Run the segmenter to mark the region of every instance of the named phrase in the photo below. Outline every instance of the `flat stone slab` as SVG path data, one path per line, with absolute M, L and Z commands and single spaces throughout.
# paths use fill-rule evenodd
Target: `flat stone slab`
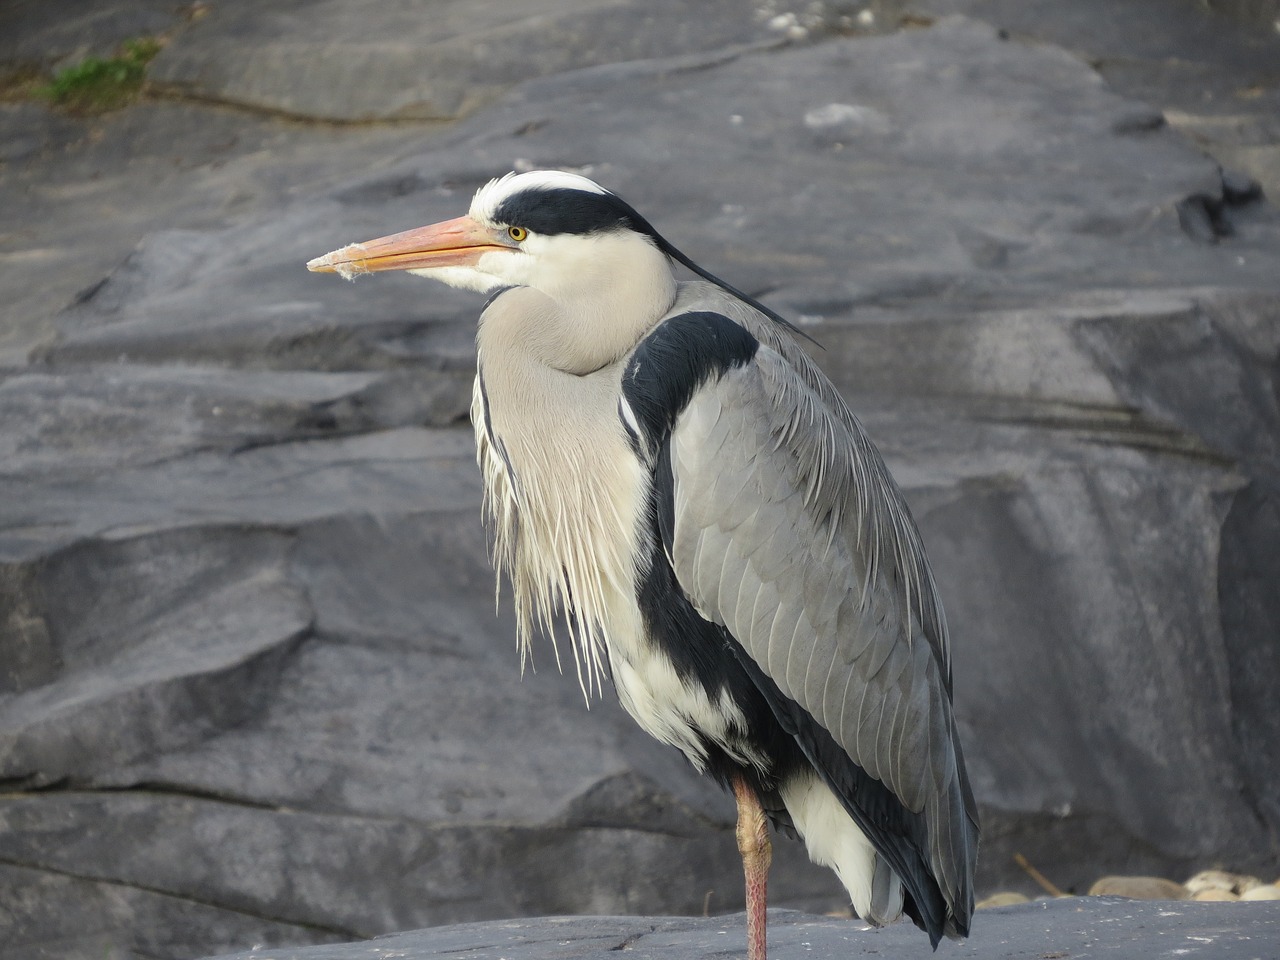
M 740 909 L 742 884 L 729 800 L 606 700 L 590 709 L 541 644 L 535 673 L 520 682 L 509 605 L 496 617 L 468 416 L 478 298 L 401 275 L 350 283 L 308 274 L 304 261 L 337 245 L 460 214 L 477 185 L 516 166 L 574 166 L 620 192 L 689 256 L 785 312 L 826 346 L 817 355 L 877 439 L 919 519 L 953 628 L 958 716 L 984 821 L 981 890 L 1031 888 L 1014 852 L 1076 892 L 1107 871 L 1184 877 L 1214 861 L 1273 878 L 1279 833 L 1280 651 L 1280 407 L 1280 215 L 1213 150 L 1187 140 L 1161 109 L 1172 102 L 1202 130 L 1248 114 L 1239 149 L 1269 150 L 1272 87 L 1190 55 L 1178 35 L 1221 50 L 1198 20 L 1165 22 L 1196 0 L 1133 0 L 1111 18 L 1106 0 L 914 3 L 942 17 L 930 28 L 800 43 L 778 3 L 708 0 L 693 25 L 676 0 L 530 0 L 527 36 L 495 27 L 513 5 L 438 1 L 427 19 L 410 0 L 216 0 L 174 36 L 151 76 L 194 99 L 146 100 L 107 118 L 76 120 L 25 102 L 0 108 L 0 407 L 0 960 L 178 960 L 258 946 L 257 957 L 429 926 L 428 932 L 331 949 L 328 956 L 415 955 L 409 937 L 441 953 L 745 952 L 742 918 L 462 923 L 532 915 L 676 915 Z M 936 956 L 1224 956 L 1225 924 L 1274 915 L 1274 906 L 1138 905 L 1079 900 L 986 914 L 969 945 L 944 944 Z M 846 902 L 835 878 L 790 841 L 777 843 L 771 888 L 775 917 L 775 960 L 818 950 L 932 956 L 910 925 L 877 932 L 815 916 Z M 43 44 L 5 32 L 36 8 L 0 11 L 0 63 L 31 49 L 67 56 L 91 31 L 90 0 L 67 0 Z M 311 106 L 396 122 L 312 125 L 265 119 Z M 148 0 L 112 19 L 121 39 L 165 11 Z M 1125 98 L 1177 73 L 1184 96 Z M 429 110 L 467 116 L 456 124 L 406 120 Z
M 527 0 L 515 6 L 504 0 L 437 0 L 426 17 L 417 0 L 393 0 L 379 4 L 377 14 L 345 0 L 289 0 L 266 5 L 239 0 L 209 4 L 209 14 L 179 33 L 156 61 L 149 75 L 157 90 L 299 117 L 341 122 L 447 120 L 463 117 L 525 79 L 605 63 L 714 51 L 733 44 L 767 43 L 781 38 L 749 0 L 716 0 L 699 5 L 699 17 L 684 17 L 682 0 Z M 673 24 L 669 30 L 650 29 L 655 21 Z
M 874 931 L 861 922 L 820 917 L 792 911 L 773 911 L 770 915 L 770 953 L 776 958 L 838 958 L 888 956 L 900 960 L 914 958 L 1032 960 L 1091 957 L 1109 960 L 1198 960 L 1256 960 L 1280 955 L 1280 907 L 1269 903 L 1232 904 L 1126 900 L 1118 898 L 1064 898 L 984 911 L 976 916 L 973 935 L 962 943 L 943 942 L 935 955 L 925 936 L 907 921 Z M 744 954 L 746 921 L 741 914 L 709 918 L 583 917 L 484 922 L 407 932 L 360 943 L 249 951 L 218 960 L 418 960 L 465 956 L 470 960 L 562 960 L 630 955 L 638 960 L 688 960 Z

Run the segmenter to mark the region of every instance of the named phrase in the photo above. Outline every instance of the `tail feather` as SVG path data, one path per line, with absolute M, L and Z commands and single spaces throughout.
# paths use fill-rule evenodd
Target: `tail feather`
M 861 918 L 876 926 L 881 926 L 895 921 L 903 914 L 904 896 L 902 883 L 883 857 L 877 855 L 872 879 L 870 904 L 866 913 Z

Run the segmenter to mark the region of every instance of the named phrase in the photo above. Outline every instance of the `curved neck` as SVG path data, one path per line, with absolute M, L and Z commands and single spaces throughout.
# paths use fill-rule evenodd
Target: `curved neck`
M 557 270 L 540 272 L 531 285 L 511 289 L 494 299 L 482 317 L 479 342 L 490 350 L 516 350 L 540 364 L 569 374 L 584 375 L 622 359 L 668 311 L 675 299 L 676 283 L 668 258 L 642 236 L 630 232 L 586 237 L 555 237 Z

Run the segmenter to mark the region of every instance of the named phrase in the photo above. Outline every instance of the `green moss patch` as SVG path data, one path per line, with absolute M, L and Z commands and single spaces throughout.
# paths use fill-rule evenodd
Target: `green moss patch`
M 117 56 L 107 59 L 90 57 L 78 64 L 59 71 L 39 93 L 57 105 L 75 113 L 99 113 L 120 108 L 136 99 L 144 84 L 147 65 L 163 46 L 157 39 L 145 37 L 124 42 Z

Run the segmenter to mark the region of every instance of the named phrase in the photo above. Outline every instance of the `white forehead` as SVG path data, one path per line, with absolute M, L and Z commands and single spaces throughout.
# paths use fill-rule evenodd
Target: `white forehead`
M 526 190 L 553 189 L 571 189 L 603 195 L 610 193 L 590 179 L 576 174 L 553 170 L 538 170 L 521 173 L 513 172 L 492 180 L 478 190 L 474 196 L 469 211 L 469 216 L 476 220 L 492 221 L 497 209 L 506 198 Z

